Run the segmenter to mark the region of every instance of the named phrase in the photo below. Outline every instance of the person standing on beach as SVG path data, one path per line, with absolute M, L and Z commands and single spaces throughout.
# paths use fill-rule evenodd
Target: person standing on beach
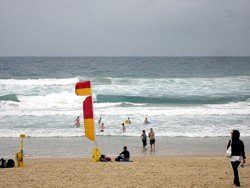
M 150 140 L 150 142 L 151 150 L 155 149 L 155 131 L 154 133 L 153 128 L 151 128 L 149 133 L 148 136 Z
M 147 137 L 145 129 L 144 131 L 143 129 L 142 133 L 141 137 L 140 137 L 142 141 L 143 145 L 143 148 L 145 148 L 147 144 Z
M 76 127 L 80 127 L 80 120 L 79 116 L 75 119 L 75 123 L 74 126 Z
M 238 170 L 239 165 L 241 164 L 241 167 L 244 167 L 244 165 L 246 162 L 245 158 L 246 159 L 244 147 L 244 143 L 239 139 L 240 137 L 240 132 L 237 130 L 233 130 L 231 134 L 231 138 L 228 143 L 227 148 L 228 149 L 231 145 L 231 158 L 230 156 L 231 164 L 233 169 L 234 175 L 234 185 L 236 185 L 236 187 L 240 187 L 240 183 L 239 179 Z

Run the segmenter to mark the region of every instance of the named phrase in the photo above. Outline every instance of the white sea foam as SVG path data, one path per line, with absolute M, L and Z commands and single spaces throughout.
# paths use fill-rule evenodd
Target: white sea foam
M 102 117 L 107 129 L 102 133 L 97 131 L 96 135 L 131 136 L 140 136 L 141 130 L 153 127 L 156 131 L 158 136 L 182 136 L 195 137 L 218 136 L 227 136 L 230 128 L 234 127 L 242 131 L 242 136 L 250 136 L 250 99 L 246 97 L 250 94 L 250 76 L 239 76 L 237 77 L 213 78 L 169 78 L 161 79 L 139 78 L 104 78 L 106 79 L 98 78 L 93 79 L 92 85 L 94 96 L 94 109 L 96 120 L 100 117 Z M 75 117 L 80 115 L 82 119 L 82 104 L 85 97 L 76 96 L 74 92 L 75 83 L 84 78 L 73 77 L 75 78 L 55 79 L 29 79 L 25 80 L 5 79 L 0 79 L 0 96 L 14 94 L 20 102 L 5 100 L 0 100 L 0 137 L 18 137 L 21 132 L 33 137 L 68 137 L 83 136 L 83 129 L 77 129 L 73 127 Z M 206 97 L 231 97 L 236 99 L 243 96 L 245 100 L 226 102 L 215 104 L 160 104 L 122 101 L 116 102 L 98 102 L 96 96 L 102 94 L 114 96 L 134 96 L 147 97 L 151 100 L 154 97 L 168 97 L 174 96 L 181 99 L 190 96 L 194 99 L 199 96 Z M 132 125 L 127 126 L 127 132 L 121 133 L 121 123 L 129 116 L 132 121 Z M 142 123 L 146 115 L 149 119 L 150 123 L 146 128 Z
M 52 79 L 47 78 L 41 79 L 43 78 L 37 79 L 0 79 L 0 85 L 11 86 L 15 86 L 19 85 L 24 86 L 31 86 L 31 87 L 35 85 L 38 86 L 46 86 L 53 85 L 51 86 L 60 85 L 67 85 L 74 84 L 79 81 L 79 78 L 77 77 L 73 77 L 75 78 L 61 78 L 63 79 L 57 78 L 50 78 Z
M 250 76 L 240 76 L 236 77 L 214 78 L 169 78 L 161 79 L 139 78 L 111 78 L 111 83 L 109 82 L 101 84 L 93 79 L 92 86 L 94 95 L 100 94 L 113 95 L 136 95 L 140 94 L 140 96 L 156 96 L 195 95 L 207 95 L 232 94 L 237 94 L 246 92 L 249 93 L 249 88 Z M 66 91 L 74 91 L 74 87 L 76 82 L 80 80 L 86 80 L 86 79 L 75 77 L 76 78 L 54 79 L 28 79 L 24 80 L 10 79 L 0 79 L 0 95 L 15 94 L 31 94 L 35 95 L 40 93 L 47 94 L 54 92 L 54 93 Z

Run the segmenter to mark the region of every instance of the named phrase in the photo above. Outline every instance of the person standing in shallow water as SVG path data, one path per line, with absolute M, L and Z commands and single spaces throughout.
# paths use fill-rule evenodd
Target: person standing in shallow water
M 74 126 L 76 127 L 80 127 L 80 120 L 79 116 L 75 119 L 75 123 Z
M 227 144 L 227 149 L 231 146 L 232 153 L 230 158 L 232 167 L 233 168 L 234 176 L 234 185 L 236 185 L 236 187 L 240 187 L 240 183 L 239 179 L 238 168 L 241 162 L 241 166 L 244 167 L 244 165 L 246 162 L 245 158 L 246 159 L 244 147 L 244 142 L 239 139 L 240 137 L 240 132 L 237 130 L 233 130 L 231 134 L 231 138 L 229 141 L 228 146 Z
M 131 124 L 131 121 L 129 117 L 127 118 L 129 119 L 125 120 L 126 125 L 127 124 Z
M 101 125 L 102 118 L 100 117 L 98 121 L 98 125 Z
M 152 150 L 154 149 L 155 151 L 155 131 L 154 133 L 153 128 L 151 128 L 149 133 L 148 136 L 150 140 L 151 151 Z
M 126 124 L 122 123 L 122 127 L 121 131 L 124 132 L 126 131 L 125 125 Z
M 99 132 L 104 132 L 105 128 L 104 123 L 101 123 L 101 124 L 98 129 L 99 130 L 101 131 Z
M 143 129 L 142 133 L 141 137 L 140 137 L 142 141 L 143 145 L 143 148 L 145 148 L 147 144 L 147 137 L 145 129 L 144 131 Z
M 146 117 L 143 123 L 144 124 L 148 124 L 149 122 L 147 118 L 148 117 Z

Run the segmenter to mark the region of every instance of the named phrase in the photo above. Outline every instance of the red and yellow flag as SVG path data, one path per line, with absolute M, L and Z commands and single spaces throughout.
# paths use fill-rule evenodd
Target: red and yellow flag
M 82 82 L 78 82 L 75 87 L 75 91 L 76 95 L 84 96 L 88 95 L 92 95 L 92 93 L 90 81 L 86 81 Z
M 83 103 L 84 124 L 85 130 L 85 136 L 89 139 L 93 141 L 95 141 L 95 133 L 94 120 L 93 111 L 92 94 L 91 86 L 90 81 L 85 81 L 83 82 L 78 82 L 75 87 L 75 91 L 76 95 L 85 96 L 87 96 Z
M 88 96 L 83 103 L 84 122 L 85 130 L 85 136 L 89 139 L 93 141 L 95 141 L 95 137 L 94 122 L 93 112 L 92 101 L 92 96 Z

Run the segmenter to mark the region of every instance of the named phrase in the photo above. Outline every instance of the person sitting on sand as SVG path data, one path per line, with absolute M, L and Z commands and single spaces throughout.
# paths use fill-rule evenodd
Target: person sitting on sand
M 101 124 L 98 129 L 99 130 L 101 131 L 99 132 L 104 132 L 105 127 L 103 122 L 102 124 L 101 122 Z
M 125 125 L 126 124 L 122 123 L 122 130 L 121 128 L 122 132 L 124 132 L 126 131 Z
M 115 161 L 119 162 L 122 161 L 129 161 L 130 159 L 130 152 L 128 151 L 126 146 L 123 147 L 123 153 L 122 151 L 116 159 L 115 157 Z
M 76 127 L 80 127 L 80 120 L 79 116 L 75 119 L 75 123 L 74 126 Z

